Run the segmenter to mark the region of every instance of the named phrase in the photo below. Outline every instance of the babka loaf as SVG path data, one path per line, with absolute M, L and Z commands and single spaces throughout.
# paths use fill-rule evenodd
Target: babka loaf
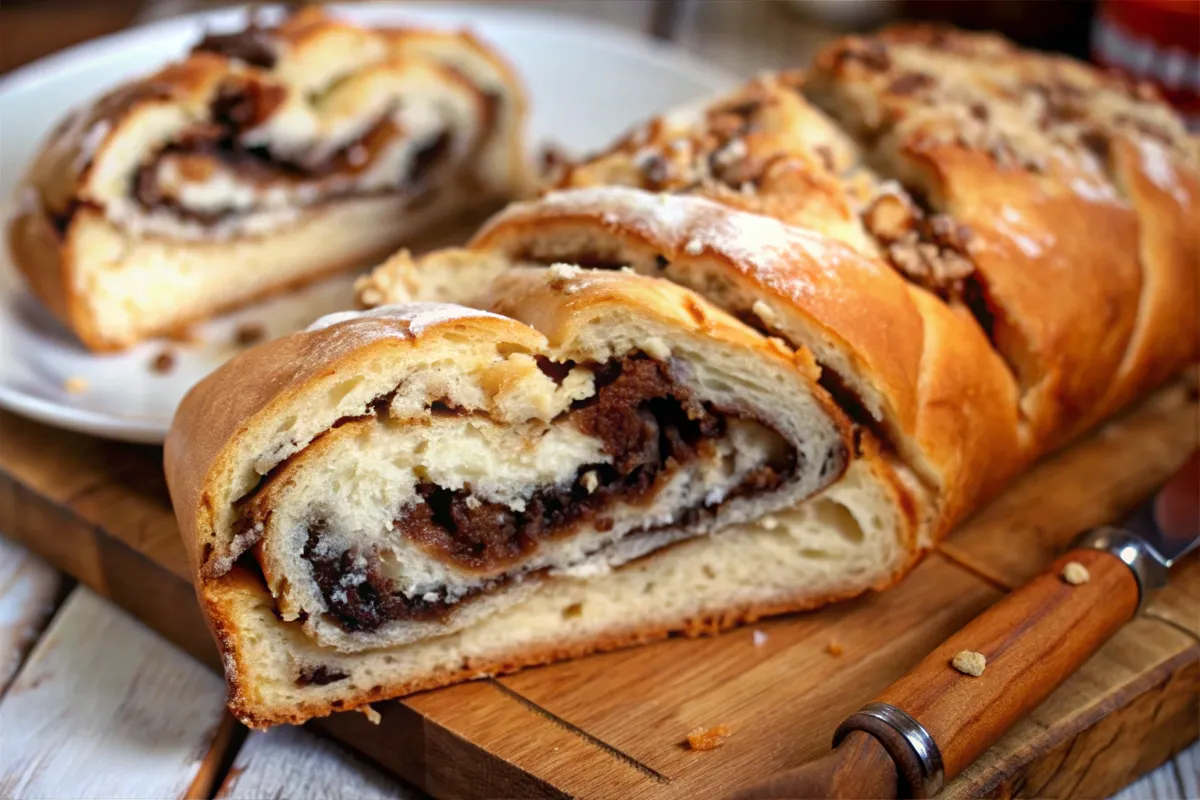
M 114 350 L 224 309 L 340 269 L 371 264 L 429 227 L 475 211 L 484 213 L 521 192 L 527 181 L 522 150 L 524 98 L 509 66 L 469 34 L 402 29 L 366 29 L 329 19 L 315 9 L 297 13 L 272 29 L 253 25 L 238 33 L 209 35 L 181 62 L 119 88 L 70 116 L 50 135 L 26 177 L 8 235 L 15 262 L 37 296 L 93 350 Z
M 416 261 L 401 252 L 359 283 L 363 305 L 409 298 L 469 302 L 474 287 L 515 264 L 563 262 L 637 270 L 687 285 L 753 326 L 815 353 L 826 383 L 865 431 L 915 473 L 933 494 L 924 514 L 927 540 L 946 531 L 1033 459 L 1163 382 L 1200 353 L 1200 160 L 1179 120 L 1153 93 L 1070 60 L 1020 51 L 995 36 L 926 28 L 899 28 L 874 37 L 841 39 L 820 53 L 812 72 L 765 76 L 727 97 L 657 118 L 635 129 L 608 150 L 562 169 L 543 199 L 511 206 L 485 225 L 466 250 L 441 252 Z
M 904 567 L 912 543 L 895 543 L 892 524 L 862 531 L 836 498 L 826 503 L 823 532 L 789 510 L 846 474 L 852 447 L 848 422 L 818 383 L 811 356 L 765 339 L 691 292 L 663 281 L 619 272 L 558 268 L 506 272 L 492 288 L 491 308 L 509 316 L 439 304 L 414 304 L 334 315 L 301 332 L 247 351 L 198 385 L 183 402 L 166 445 L 166 471 L 175 507 L 200 574 L 200 596 L 223 644 L 236 712 L 254 725 L 291 721 L 496 669 L 539 661 L 564 648 L 580 652 L 597 646 L 597 634 L 610 639 L 702 625 L 708 616 L 747 616 L 826 600 L 861 588 L 814 555 L 820 548 L 849 549 L 858 571 L 889 577 Z M 706 554 L 727 532 L 738 539 L 738 567 Z M 640 590 L 609 586 L 610 573 L 624 565 L 639 574 Z M 851 478 L 844 494 L 870 493 Z
M 510 205 L 465 246 L 417 258 L 400 252 L 359 283 L 361 305 L 378 309 L 249 353 L 188 397 L 167 443 L 168 480 L 208 614 L 224 650 L 235 710 L 253 724 L 291 721 L 429 686 L 663 636 L 713 630 L 766 614 L 807 608 L 891 585 L 935 542 L 1038 457 L 1196 360 L 1200 167 L 1194 145 L 1160 100 L 1073 62 L 1021 52 L 994 37 L 920 28 L 841 40 L 822 51 L 811 73 L 764 76 L 733 94 L 642 124 L 608 150 L 562 168 L 539 199 Z M 692 490 L 651 499 L 610 490 L 634 474 L 583 453 L 557 471 L 565 488 L 546 494 L 546 476 L 523 484 L 525 494 L 640 506 L 642 511 L 566 512 L 567 529 L 544 523 L 501 572 L 474 581 L 413 582 L 395 561 L 359 561 L 368 543 L 445 562 L 446 530 L 468 535 L 479 553 L 490 547 L 480 516 L 525 543 L 528 514 L 484 495 L 481 468 L 459 458 L 433 490 L 427 462 L 399 490 L 357 491 L 387 449 L 389 470 L 411 471 L 437 426 L 499 425 L 485 464 L 510 465 L 522 425 L 561 431 L 608 402 L 639 431 L 657 431 L 655 486 L 678 475 Z M 366 615 L 369 630 L 338 604 L 354 586 L 369 608 L 422 608 L 423 619 Z M 449 302 L 480 309 L 438 324 L 397 320 L 431 312 L 409 303 Z M 592 444 L 608 454 L 630 452 L 607 438 L 631 427 L 614 416 Z M 503 363 L 504 378 L 448 380 L 480 364 Z M 739 407 L 775 440 L 742 439 Z M 835 455 L 828 469 L 800 456 L 803 441 Z M 626 382 L 658 387 L 649 406 Z M 320 470 L 353 462 L 353 477 Z M 423 512 L 440 531 L 411 524 Z M 794 411 L 800 430 L 780 421 Z

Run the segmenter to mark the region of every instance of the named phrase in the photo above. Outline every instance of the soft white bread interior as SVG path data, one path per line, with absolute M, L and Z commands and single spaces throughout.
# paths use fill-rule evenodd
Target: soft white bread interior
M 656 639 L 673 632 L 699 636 L 780 612 L 811 608 L 891 585 L 914 562 L 916 547 L 894 535 L 906 525 L 893 517 L 894 498 L 878 494 L 888 481 L 870 473 L 877 467 L 869 459 L 853 461 L 845 476 L 818 498 L 753 523 L 730 526 L 715 535 L 687 540 L 601 575 L 558 575 L 545 579 L 528 598 L 454 633 L 401 646 L 348 653 L 318 645 L 297 626 L 278 621 L 273 599 L 257 577 L 238 568 L 206 584 L 201 598 L 222 646 L 231 692 L 231 707 L 240 719 L 254 726 L 302 722 L 312 717 L 459 681 Z

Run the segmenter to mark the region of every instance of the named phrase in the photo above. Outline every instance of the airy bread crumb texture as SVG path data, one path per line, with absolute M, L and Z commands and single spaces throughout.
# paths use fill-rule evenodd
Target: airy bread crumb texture
M 964 650 L 955 655 L 951 663 L 955 669 L 964 674 L 974 677 L 978 677 L 982 675 L 986 667 L 986 659 L 982 653 Z

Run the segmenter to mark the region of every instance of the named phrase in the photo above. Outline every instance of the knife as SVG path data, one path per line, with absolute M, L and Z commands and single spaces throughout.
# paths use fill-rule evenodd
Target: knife
M 834 750 L 823 758 L 779 774 L 734 796 L 738 800 L 826 797 L 855 798 L 932 797 L 1071 675 L 1145 604 L 1151 592 L 1166 585 L 1168 569 L 1200 544 L 1200 454 L 1199 450 L 1153 501 L 1142 505 L 1118 526 L 1087 530 L 1049 569 L 1009 594 L 962 629 L 879 696 L 843 721 L 833 736 Z M 984 669 L 976 676 L 979 658 L 956 658 L 963 652 L 983 655 Z

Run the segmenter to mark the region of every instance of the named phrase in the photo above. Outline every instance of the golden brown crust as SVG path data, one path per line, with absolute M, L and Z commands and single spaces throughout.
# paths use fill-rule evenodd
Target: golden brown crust
M 72 296 L 69 282 L 65 276 L 60 241 L 52 223 L 35 196 L 26 195 L 19 209 L 13 216 L 7 230 L 8 243 L 14 264 L 38 299 L 57 318 L 69 327 L 75 328 L 70 312 Z
M 1149 87 L 1134 86 L 1069 59 L 1024 51 L 998 37 L 926 26 L 901 26 L 870 37 L 847 37 L 819 53 L 805 89 L 861 142 L 869 160 L 913 191 L 929 208 L 970 232 L 970 246 L 962 253 L 971 263 L 975 293 L 972 309 L 1015 371 L 1022 389 L 1021 409 L 1033 447 L 1043 451 L 1096 421 L 1181 366 L 1185 349 L 1157 333 L 1166 286 L 1188 289 L 1195 276 L 1194 240 L 1176 220 L 1196 216 L 1195 187 L 1200 168 L 1181 122 Z M 1146 193 L 1148 179 L 1163 189 L 1156 201 Z M 1181 258 L 1192 258 L 1192 271 L 1175 266 Z
M 491 221 L 470 244 L 476 249 L 506 253 L 514 260 L 614 259 L 614 266 L 625 263 L 656 264 L 648 271 L 691 287 L 736 316 L 755 320 L 755 301 L 764 303 L 777 314 L 794 314 L 803 320 L 803 329 L 786 330 L 761 318 L 756 323 L 796 348 L 823 342 L 845 359 L 842 378 L 857 376 L 884 397 L 882 423 L 891 446 L 898 448 L 902 459 L 939 490 L 935 516 L 929 522 L 930 535 L 939 536 L 993 493 L 1024 464 L 1028 456 L 1021 443 L 1013 379 L 969 315 L 948 306 L 924 290 L 906 283 L 884 262 L 860 254 L 838 242 L 762 220 L 745 219 L 714 203 L 691 197 L 658 197 L 634 190 L 613 187 L 552 193 L 539 201 L 511 206 Z M 503 309 L 536 315 L 537 302 Z M 534 319 L 535 328 L 551 324 L 550 320 Z

